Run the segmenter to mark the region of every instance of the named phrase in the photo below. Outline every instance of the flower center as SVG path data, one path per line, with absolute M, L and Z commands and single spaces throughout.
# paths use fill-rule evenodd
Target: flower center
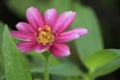
M 44 45 L 48 44 L 52 45 L 52 43 L 54 40 L 54 36 L 49 25 L 46 25 L 42 28 L 37 29 L 39 30 L 39 34 L 37 39 L 39 43 L 42 43 Z

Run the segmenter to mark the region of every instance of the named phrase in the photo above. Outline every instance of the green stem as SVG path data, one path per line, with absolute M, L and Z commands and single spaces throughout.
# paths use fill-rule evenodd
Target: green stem
M 43 53 L 45 60 L 45 61 L 44 74 L 44 80 L 49 80 L 49 62 L 50 52 L 49 51 L 45 51 L 47 52 Z
M 44 80 L 49 80 L 49 72 L 48 68 L 49 64 L 48 66 L 49 60 L 49 58 L 45 58 L 45 63 L 44 76 Z

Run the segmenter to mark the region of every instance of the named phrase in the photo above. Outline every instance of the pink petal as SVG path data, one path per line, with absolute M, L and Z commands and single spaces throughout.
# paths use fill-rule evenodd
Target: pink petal
M 65 44 L 59 43 L 55 43 L 51 46 L 50 50 L 52 53 L 54 55 L 58 57 L 70 56 L 68 55 L 70 55 L 70 51 L 68 46 Z
M 45 12 L 44 17 L 46 24 L 51 26 L 52 27 L 53 27 L 57 19 L 58 15 L 57 11 L 55 10 L 57 9 L 51 8 L 53 9 L 49 9 Z
M 34 42 L 28 41 L 30 42 L 21 42 L 17 44 L 18 49 L 22 52 L 29 52 L 35 49 L 36 45 L 36 43 Z
M 45 46 L 41 44 L 37 44 L 36 49 L 35 47 L 35 51 L 41 53 L 49 49 L 51 47 L 49 45 L 45 45 Z
M 73 40 L 82 36 L 88 33 L 87 29 L 83 28 L 75 28 L 77 29 L 73 29 L 66 32 L 62 33 L 58 36 L 56 36 L 56 42 L 67 42 Z
M 21 40 L 27 41 L 31 41 L 34 40 L 34 36 L 27 33 L 25 33 L 18 31 L 11 31 L 11 35 L 15 38 L 17 38 Z
M 69 27 L 75 18 L 76 14 L 75 12 L 69 11 L 70 12 L 65 12 L 60 15 L 53 29 L 54 32 L 59 33 L 63 32 L 63 31 Z
M 26 16 L 29 23 L 37 30 L 39 26 L 40 27 L 44 26 L 44 23 L 43 18 L 40 12 L 37 8 L 33 7 L 31 7 L 27 9 Z
M 35 50 L 35 51 L 40 53 L 44 51 L 49 49 L 49 46 L 44 46 L 40 44 L 36 43 L 38 42 L 32 41 L 28 41 L 26 42 L 21 42 L 17 44 L 18 49 L 22 52 L 29 52 Z
M 19 22 L 16 26 L 19 31 L 23 32 L 32 33 L 32 34 L 36 32 L 35 31 L 32 27 L 33 26 L 31 26 L 27 23 L 23 22 Z

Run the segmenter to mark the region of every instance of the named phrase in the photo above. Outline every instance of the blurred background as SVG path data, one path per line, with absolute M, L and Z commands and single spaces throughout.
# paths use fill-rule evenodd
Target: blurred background
M 78 4 L 83 4 L 83 5 L 91 7 L 94 11 L 98 19 L 102 33 L 103 41 L 106 49 L 111 48 L 115 48 L 119 49 L 120 47 L 120 0 L 82 0 L 78 1 L 80 3 Z M 1 21 L 9 25 L 11 29 L 16 29 L 15 26 L 19 21 L 26 21 L 25 17 L 25 13 L 26 9 L 25 11 L 26 8 L 25 8 L 21 11 L 20 12 L 15 9 L 19 9 L 19 7 L 23 7 L 20 5 L 25 3 L 20 1 L 22 0 L 0 0 L 0 21 Z M 120 69 L 112 73 L 105 76 L 100 77 L 96 80 L 120 80 Z M 29 3 L 28 4 L 30 3 L 28 2 L 32 0 L 23 0 Z M 46 0 L 43 2 L 48 3 L 46 2 L 51 0 Z M 43 5 L 41 6 L 45 6 L 47 5 Z M 15 2 L 19 1 L 18 2 L 18 3 Z M 44 8 L 43 11 L 45 11 Z M 35 0 L 38 1 L 40 0 Z M 40 6 L 42 5 L 37 5 Z M 22 16 L 20 15 L 23 14 Z M 26 5 L 25 7 L 27 7 Z

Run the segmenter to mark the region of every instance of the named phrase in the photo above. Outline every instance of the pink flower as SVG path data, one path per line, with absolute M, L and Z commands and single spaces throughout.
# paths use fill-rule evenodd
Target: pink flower
M 65 43 L 80 37 L 88 33 L 86 28 L 78 28 L 66 31 L 65 31 L 71 24 L 73 22 L 76 15 L 76 13 L 71 11 L 66 12 L 62 13 L 59 17 L 57 12 L 54 8 L 46 10 L 43 17 L 40 12 L 37 8 L 33 7 L 31 7 L 27 9 L 26 15 L 28 22 L 29 23 L 23 22 L 19 22 L 16 26 L 18 30 L 19 31 L 11 31 L 12 36 L 15 38 L 17 38 L 24 41 L 17 44 L 18 49 L 22 52 L 28 52 L 33 51 L 33 50 L 38 52 L 42 52 L 46 50 L 50 50 L 52 54 L 58 57 L 61 57 L 70 55 L 70 51 L 69 47 Z

